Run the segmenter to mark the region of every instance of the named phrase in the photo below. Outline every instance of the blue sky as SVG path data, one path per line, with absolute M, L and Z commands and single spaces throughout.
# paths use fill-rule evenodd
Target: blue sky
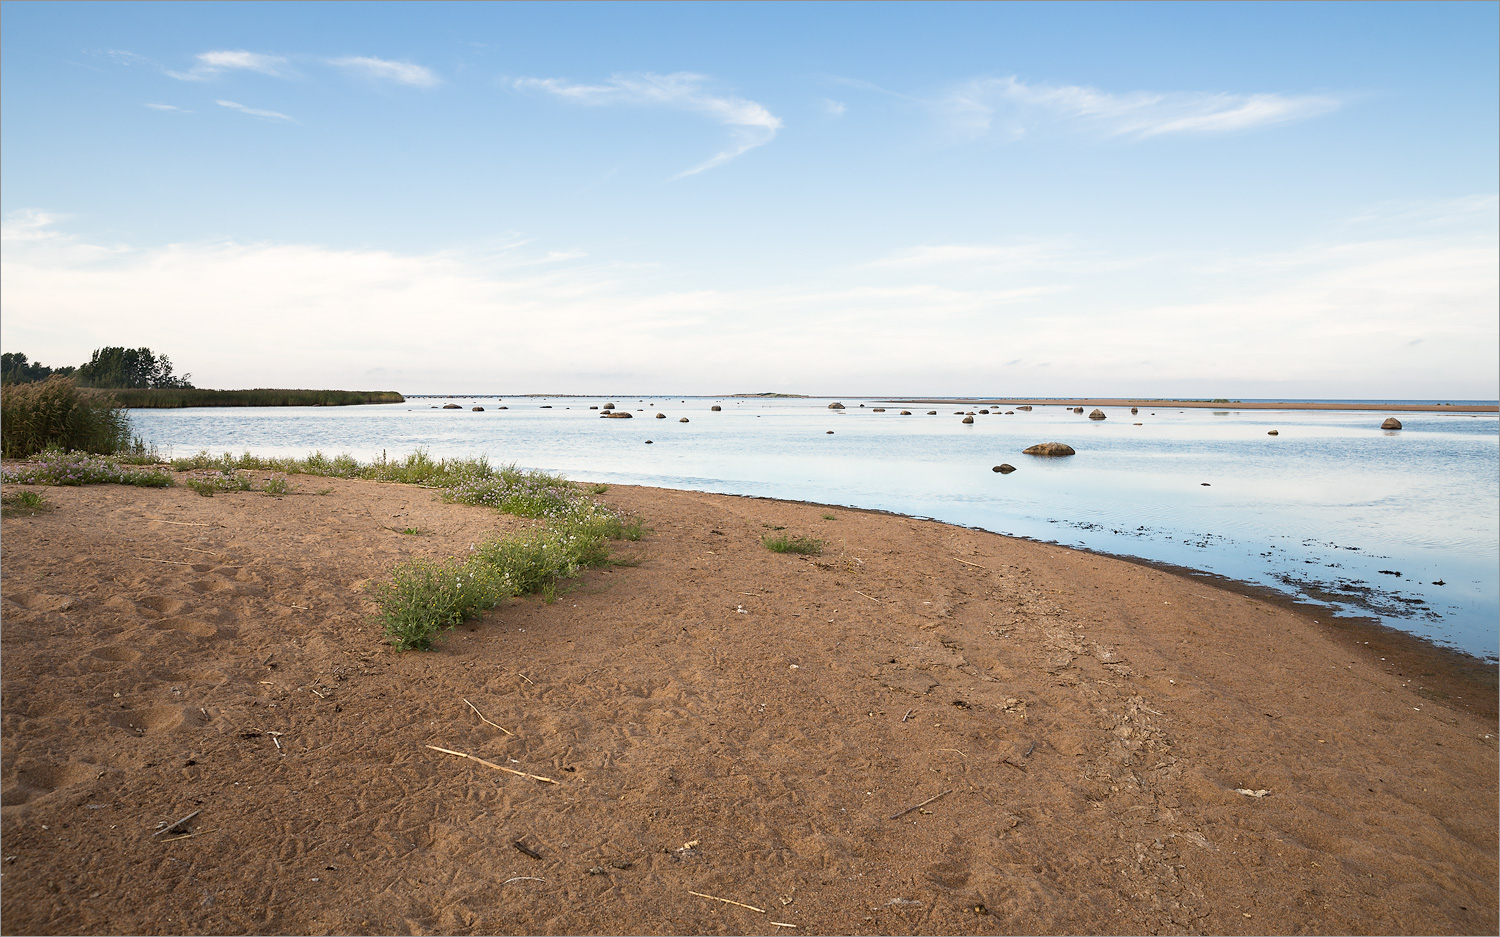
M 80 362 L 101 344 L 151 345 L 205 386 L 324 386 L 470 392 L 947 394 L 1495 398 L 1500 392 L 1500 248 L 1497 244 L 1497 4 L 239 4 L 5 3 L 0 8 L 0 188 L 5 224 L 0 344 L 51 365 Z

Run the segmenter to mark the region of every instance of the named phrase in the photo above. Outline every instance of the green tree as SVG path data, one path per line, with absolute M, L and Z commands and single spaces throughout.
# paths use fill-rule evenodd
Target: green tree
M 99 388 L 191 388 L 190 375 L 174 376 L 172 363 L 167 355 L 155 356 L 148 347 L 132 348 L 111 346 L 94 350 L 89 362 L 77 369 L 76 376 L 81 385 Z

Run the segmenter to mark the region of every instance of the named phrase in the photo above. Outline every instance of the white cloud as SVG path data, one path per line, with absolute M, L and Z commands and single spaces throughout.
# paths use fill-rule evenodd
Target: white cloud
M 362 56 L 328 59 L 328 64 L 361 74 L 367 78 L 392 81 L 402 84 L 423 88 L 434 87 L 442 82 L 437 75 L 425 67 L 407 62 L 394 61 Z
M 1210 134 L 1236 132 L 1315 117 L 1336 110 L 1342 103 L 1336 96 L 1322 95 L 1237 94 L 1206 92 L 1136 92 L 1116 94 L 1076 85 L 1029 84 L 1013 77 L 973 79 L 953 88 L 934 103 L 960 133 L 976 137 L 1000 131 L 1016 138 L 1046 125 L 1056 125 L 1111 136 L 1142 138 L 1171 134 Z
M 1178 254 L 1117 276 L 1108 258 L 1048 241 L 1014 247 L 919 248 L 889 256 L 913 262 L 883 269 L 876 284 L 868 266 L 817 283 L 785 282 L 749 289 L 716 289 L 518 241 L 483 254 L 336 249 L 314 245 L 221 242 L 136 249 L 91 244 L 58 232 L 55 217 L 33 210 L 7 217 L 0 260 L 3 344 L 49 362 L 83 360 L 90 348 L 120 342 L 119 322 L 132 322 L 132 341 L 167 351 L 206 386 L 369 386 L 376 367 L 400 374 L 398 390 L 718 392 L 774 386 L 807 393 L 973 393 L 977 387 L 1012 393 L 1262 396 L 1241 387 L 1301 387 L 1293 396 L 1493 396 L 1500 368 L 1494 235 L 1364 240 L 1305 246 L 1300 265 L 1275 254 L 1209 269 L 1199 257 Z M 945 265 L 997 263 L 986 280 L 943 277 Z M 1022 278 L 1017 273 L 1072 269 L 1084 272 Z
M 267 110 L 252 108 L 236 102 L 221 99 L 214 101 L 217 105 L 239 111 L 248 115 L 270 120 L 282 121 L 296 123 L 295 119 L 283 113 Z
M 168 71 L 169 76 L 180 80 L 199 81 L 211 79 L 227 71 L 251 71 L 278 77 L 283 76 L 287 60 L 283 57 L 240 50 L 216 50 L 197 54 L 194 66 L 186 72 Z
M 662 106 L 701 114 L 733 130 L 734 144 L 705 161 L 679 174 L 677 178 L 698 173 L 722 164 L 754 148 L 770 142 L 783 125 L 782 121 L 761 104 L 747 99 L 715 95 L 705 90 L 707 76 L 682 72 L 664 75 L 650 73 L 611 76 L 605 83 L 594 85 L 574 84 L 558 79 L 521 78 L 513 83 L 519 89 L 540 90 L 577 103 L 588 105 Z
M 825 114 L 831 117 L 842 117 L 847 111 L 847 105 L 842 102 L 831 99 L 823 98 L 820 103 Z
M 145 103 L 144 106 L 150 109 L 167 112 L 173 112 L 192 113 L 184 108 L 172 105 L 159 103 Z

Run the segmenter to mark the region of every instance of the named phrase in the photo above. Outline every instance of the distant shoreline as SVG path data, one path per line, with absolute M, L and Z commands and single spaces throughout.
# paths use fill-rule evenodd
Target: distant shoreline
M 882 398 L 883 402 L 918 405 L 1010 406 L 1119 407 L 1233 410 L 1268 410 L 1383 411 L 1461 413 L 1500 413 L 1500 405 L 1486 404 L 1452 404 L 1352 402 L 1270 401 L 1235 402 L 1162 399 L 1091 398 L 951 398 Z
M 396 391 L 359 391 L 263 388 L 235 390 L 218 390 L 189 388 L 173 389 L 127 388 L 106 391 L 118 400 L 121 406 L 128 409 L 159 409 L 201 407 L 332 406 L 403 403 L 407 399 Z

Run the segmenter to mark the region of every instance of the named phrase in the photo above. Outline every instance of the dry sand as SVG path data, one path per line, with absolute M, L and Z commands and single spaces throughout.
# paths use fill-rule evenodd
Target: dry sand
M 1495 670 L 1377 629 L 1314 623 L 1311 614 L 1124 561 L 903 517 L 803 504 L 619 486 L 603 499 L 646 518 L 655 533 L 618 551 L 630 564 L 588 573 L 553 604 L 523 599 L 456 630 L 437 652 L 396 654 L 382 645 L 363 586 L 406 557 L 456 555 L 485 535 L 525 523 L 481 508 L 441 504 L 419 487 L 293 477 L 302 493 L 282 498 L 107 486 L 45 489 L 55 512 L 3 521 L 2 929 L 7 933 L 1497 933 L 1497 774 Z M 821 558 L 771 554 L 759 542 L 770 526 L 828 541 Z M 557 783 L 533 781 L 429 748 L 462 751 Z M 160 824 L 197 812 L 178 832 L 152 836 Z

